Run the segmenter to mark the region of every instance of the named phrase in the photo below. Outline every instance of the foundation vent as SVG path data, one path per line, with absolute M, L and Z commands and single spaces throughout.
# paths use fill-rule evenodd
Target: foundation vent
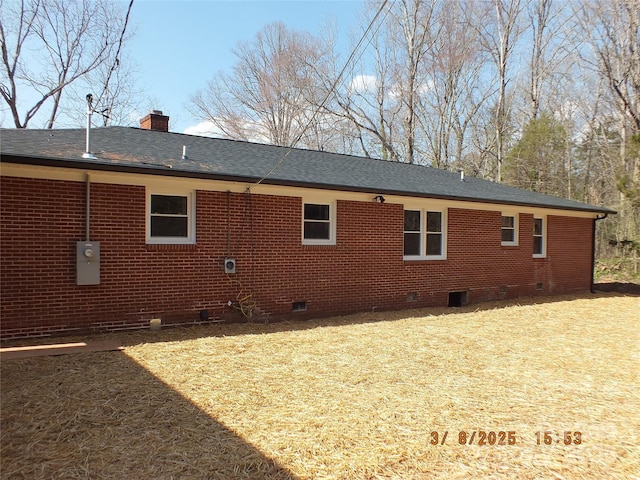
M 450 292 L 448 300 L 448 307 L 460 307 L 464 306 L 468 304 L 468 291 L 457 291 L 455 292 Z
M 292 312 L 302 312 L 307 310 L 307 301 L 296 301 L 292 302 Z

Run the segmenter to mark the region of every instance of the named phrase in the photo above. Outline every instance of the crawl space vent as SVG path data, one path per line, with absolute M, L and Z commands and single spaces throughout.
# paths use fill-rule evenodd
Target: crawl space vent
M 468 303 L 468 291 L 458 291 L 456 292 L 450 292 L 448 300 L 448 307 L 462 307 Z
M 292 303 L 292 311 L 295 312 L 299 312 L 306 311 L 307 309 L 307 302 L 305 301 L 297 301 Z

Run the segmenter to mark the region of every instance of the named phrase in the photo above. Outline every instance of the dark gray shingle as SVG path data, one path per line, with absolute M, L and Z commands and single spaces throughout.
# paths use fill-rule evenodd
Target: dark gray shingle
M 85 144 L 85 129 L 37 130 L 0 129 L 0 151 L 4 161 L 57 164 L 80 168 L 94 167 L 98 168 L 190 177 L 232 179 L 256 182 L 277 167 L 264 182 L 270 184 L 297 185 L 310 187 L 425 197 L 454 199 L 515 205 L 526 205 L 602 213 L 616 213 L 610 209 L 506 186 L 492 182 L 468 177 L 462 182 L 458 174 L 429 167 L 391 162 L 354 156 L 221 139 L 153 131 L 127 127 L 94 128 L 91 132 L 91 150 L 97 159 L 83 159 Z M 187 160 L 181 159 L 184 145 L 187 149 Z

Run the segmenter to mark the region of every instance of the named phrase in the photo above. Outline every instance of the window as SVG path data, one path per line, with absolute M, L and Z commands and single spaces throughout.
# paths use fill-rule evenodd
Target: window
M 195 243 L 193 205 L 192 194 L 160 194 L 150 193 L 147 198 L 148 219 L 147 226 L 147 243 L 164 243 L 168 244 L 181 243 Z
M 543 218 L 534 218 L 533 231 L 533 257 L 542 258 L 546 256 L 545 228 L 545 223 Z
M 303 244 L 335 244 L 335 208 L 333 204 L 307 203 L 303 203 Z
M 404 256 L 420 256 L 421 250 L 421 211 L 404 210 Z
M 438 256 L 442 254 L 442 212 L 435 212 L 427 211 L 427 245 L 426 250 L 427 256 Z
M 445 259 L 445 219 L 444 212 L 440 211 L 420 210 L 404 210 L 404 259 Z
M 513 215 L 502 215 L 502 220 L 501 245 L 506 246 L 514 246 L 518 245 L 517 217 Z

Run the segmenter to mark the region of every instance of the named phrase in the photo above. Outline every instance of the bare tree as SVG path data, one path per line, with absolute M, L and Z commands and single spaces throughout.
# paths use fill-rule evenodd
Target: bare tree
M 49 109 L 46 127 L 52 129 L 62 108 L 63 94 L 68 87 L 105 65 L 111 67 L 118 64 L 118 55 L 125 39 L 126 23 L 133 1 L 125 14 L 109 0 L 22 0 L 18 2 L 1 1 L 0 33 L 2 53 L 2 76 L 0 92 L 4 101 L 10 112 L 16 128 L 26 128 L 30 122 L 46 105 Z M 31 55 L 27 64 L 26 53 Z
M 392 92 L 393 86 L 392 70 L 395 60 L 396 53 L 390 44 L 384 37 L 376 36 L 372 39 L 373 53 L 373 69 L 370 74 L 353 75 L 345 88 L 338 88 L 334 93 L 334 104 L 325 108 L 330 115 L 348 122 L 354 128 L 360 152 L 367 156 L 373 156 L 388 160 L 401 161 L 400 152 L 394 140 L 401 107 L 398 97 Z
M 532 35 L 530 63 L 530 82 L 529 95 L 531 104 L 530 119 L 536 119 L 540 111 L 540 105 L 543 86 L 547 78 L 551 72 L 547 68 L 546 56 L 549 44 L 553 36 L 549 34 L 550 21 L 552 16 L 553 0 L 533 0 L 529 5 L 529 17 Z
M 595 0 L 581 6 L 579 11 L 584 33 L 588 33 L 589 42 L 595 54 L 598 70 L 608 80 L 612 93 L 618 102 L 621 112 L 629 119 L 631 128 L 636 132 L 640 132 L 640 0 L 623 0 L 616 2 L 610 2 L 602 0 Z
M 424 130 L 423 136 L 432 165 L 440 169 L 463 168 L 463 158 L 469 146 L 468 129 L 491 92 L 481 82 L 481 73 L 487 59 L 485 53 L 478 47 L 477 30 L 468 27 L 473 21 L 475 10 L 474 2 L 442 2 L 439 7 L 437 17 L 438 27 L 433 43 L 425 54 L 424 71 L 425 87 L 421 93 L 423 107 L 421 111 L 420 124 Z
M 514 98 L 511 120 L 513 135 L 503 163 L 502 180 L 514 185 L 570 198 L 574 197 L 574 179 L 576 170 L 573 145 L 576 101 L 580 100 L 576 94 L 578 81 L 574 76 L 579 73 L 574 62 L 577 38 L 568 25 L 569 9 L 565 3 L 559 3 L 552 0 L 529 0 L 522 8 L 529 18 L 528 27 L 523 24 L 522 35 L 526 40 L 519 43 L 513 54 L 529 57 L 529 62 L 516 71 L 516 80 L 513 85 Z
M 577 60 L 577 54 L 581 42 L 580 35 L 571 24 L 571 10 L 566 2 L 559 2 L 552 0 L 529 0 L 525 10 L 529 19 L 528 28 L 523 28 L 523 34 L 528 40 L 521 42 L 522 54 L 529 57 L 527 77 L 525 86 L 525 74 L 521 75 L 522 81 L 515 87 L 523 92 L 517 95 L 522 103 L 519 129 L 541 115 L 562 113 L 568 102 L 576 101 L 574 78 L 580 75 L 581 67 Z
M 497 77 L 497 97 L 494 117 L 496 173 L 495 180 L 500 182 L 502 178 L 502 169 L 505 153 L 505 138 L 508 125 L 508 119 L 507 88 L 510 81 L 509 72 L 511 58 L 519 36 L 522 30 L 519 22 L 522 9 L 521 0 L 493 0 L 493 16 L 489 10 L 484 12 L 479 16 L 483 17 L 476 26 L 481 32 L 481 44 L 491 56 L 495 65 Z
M 230 74 L 220 72 L 210 81 L 205 89 L 196 93 L 191 100 L 190 110 L 196 116 L 212 123 L 223 136 L 239 139 L 259 141 L 286 146 L 296 145 L 302 138 L 309 126 L 309 122 L 314 121 L 313 101 L 320 93 L 314 70 L 309 66 L 321 64 L 326 53 L 321 40 L 307 33 L 290 30 L 281 21 L 268 25 L 257 33 L 253 41 L 239 44 L 234 53 L 237 59 Z
M 418 120 L 420 105 L 421 90 L 425 88 L 424 71 L 425 56 L 434 43 L 438 35 L 439 24 L 435 20 L 438 4 L 437 0 L 424 1 L 420 0 L 402 0 L 399 5 L 399 12 L 392 12 L 391 18 L 394 23 L 392 31 L 396 31 L 395 40 L 397 47 L 402 48 L 402 56 L 398 57 L 396 63 L 396 81 L 397 89 L 403 105 L 403 125 L 404 161 L 408 163 L 416 163 L 416 139 L 418 128 Z
M 640 212 L 640 124 L 640 0 L 623 0 L 616 2 L 594 0 L 579 6 L 575 15 L 584 36 L 591 48 L 592 56 L 583 55 L 584 64 L 600 74 L 607 84 L 612 102 L 618 113 L 619 159 L 615 174 L 616 183 L 619 193 L 620 209 L 621 213 L 618 234 L 621 238 L 628 239 L 635 238 L 640 230 L 638 219 Z
M 87 106 L 85 97 L 88 92 L 92 92 L 96 98 L 94 122 L 101 122 L 103 126 L 112 125 L 130 125 L 137 126 L 140 118 L 133 113 L 135 112 L 156 110 L 161 102 L 156 101 L 154 106 L 145 105 L 150 102 L 145 91 L 134 81 L 135 75 L 133 68 L 134 61 L 128 59 L 126 53 L 124 52 L 119 55 L 119 60 L 115 65 L 109 65 L 105 63 L 85 76 L 67 87 L 65 95 L 65 118 L 59 118 L 56 124 L 61 125 L 68 124 L 72 126 L 84 125 L 86 121 L 86 114 Z
M 421 128 L 419 122 L 422 106 L 421 96 L 425 86 L 425 54 L 433 43 L 434 13 L 439 0 L 401 0 L 386 7 L 386 2 L 371 2 L 367 5 L 371 11 L 384 9 L 383 21 L 372 30 L 371 18 L 365 19 L 372 31 L 370 42 L 372 55 L 351 71 L 359 69 L 361 73 L 354 75 L 347 87 L 336 91 L 336 108 L 331 110 L 331 114 L 348 120 L 359 133 L 361 147 L 364 154 L 409 163 L 424 163 L 424 158 L 417 158 L 423 142 L 420 138 Z
M 607 100 L 607 81 L 588 70 L 583 70 L 582 75 L 575 78 L 574 87 L 582 96 L 581 101 L 576 100 L 574 103 L 581 130 L 577 137 L 577 144 L 576 154 L 582 166 L 580 182 L 579 199 L 595 205 L 617 203 L 618 197 L 615 180 L 619 162 L 619 138 L 615 111 L 611 106 L 611 102 Z

